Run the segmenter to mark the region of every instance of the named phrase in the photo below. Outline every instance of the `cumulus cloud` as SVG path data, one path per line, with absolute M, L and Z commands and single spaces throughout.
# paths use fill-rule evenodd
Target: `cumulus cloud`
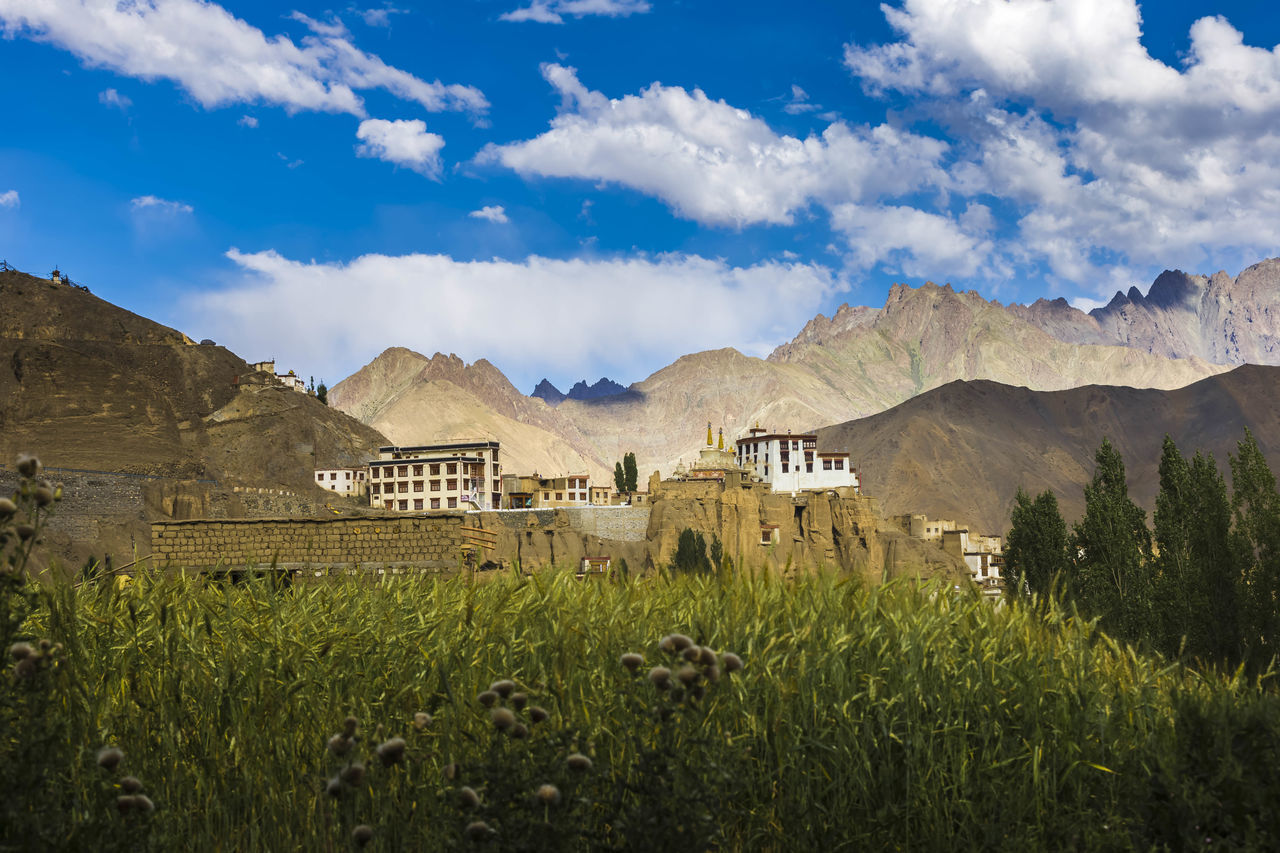
M 562 23 L 565 15 L 577 18 L 589 16 L 623 17 L 650 12 L 651 7 L 647 0 L 532 0 L 529 6 L 520 8 L 499 16 L 501 20 L 515 22 Z
M 109 88 L 99 93 L 98 101 L 105 106 L 116 108 L 124 112 L 128 110 L 132 105 L 132 101 L 128 97 L 121 94 L 114 88 Z
M 798 85 L 792 83 L 790 96 L 783 108 L 786 113 L 793 115 L 798 115 L 810 112 L 815 112 L 822 109 L 821 105 L 810 101 L 808 93 Z
M 768 262 L 744 268 L 689 254 L 593 260 L 556 260 L 534 256 L 521 261 L 459 261 L 443 255 L 366 255 L 345 263 L 316 264 L 292 260 L 272 251 L 245 253 L 233 249 L 228 254 L 243 276 L 231 289 L 192 296 L 184 307 L 191 322 L 238 351 L 258 351 L 269 341 L 274 352 L 318 375 L 346 376 L 391 344 L 456 353 L 469 360 L 485 356 L 509 372 L 516 383 L 531 384 L 544 374 L 641 376 L 688 352 L 691 340 L 706 348 L 732 346 L 761 357 L 789 338 L 843 285 L 828 269 L 816 265 Z M 557 345 L 529 350 L 527 336 L 511 330 L 553 334 Z M 693 292 L 715 311 L 679 310 Z M 282 312 L 294 319 L 286 325 L 277 321 Z M 486 310 L 476 314 L 476 299 L 482 298 Z
M 191 205 L 181 202 L 163 199 L 152 195 L 147 195 L 133 198 L 130 203 L 133 211 L 151 213 L 163 216 L 177 216 L 194 213 Z
M 259 120 L 255 117 L 248 115 L 242 115 L 237 124 L 244 127 L 253 128 L 257 128 L 259 125 Z
M 20 197 L 18 191 L 12 189 L 0 194 L 0 208 L 18 208 L 20 205 Z
M 446 144 L 442 136 L 427 131 L 423 120 L 398 120 L 368 119 L 360 123 L 356 136 L 363 142 L 356 148 L 358 156 L 376 158 L 409 168 L 434 180 L 439 180 L 442 167 L 439 151 Z
M 312 110 L 365 115 L 363 101 L 355 91 L 381 89 L 431 111 L 461 110 L 482 114 L 489 104 L 476 87 L 423 80 L 356 48 L 339 21 L 321 22 L 296 14 L 312 31 L 297 44 L 285 35 L 268 36 L 217 4 L 203 0 L 146 0 L 124 3 L 113 0 L 0 0 L 0 22 L 6 36 L 20 35 L 50 43 L 76 54 L 85 64 L 145 80 L 165 79 L 175 82 L 206 109 L 233 103 L 273 103 L 291 111 Z
M 1042 264 L 1061 280 L 1089 284 L 1101 296 L 1114 287 L 1117 267 L 1213 263 L 1215 258 L 1271 254 L 1280 242 L 1280 50 L 1254 47 L 1223 17 L 1203 17 L 1190 27 L 1190 49 L 1178 68 L 1151 57 L 1141 43 L 1141 13 L 1134 0 L 1081 0 L 1051 4 L 1040 0 L 909 0 L 882 9 L 901 38 L 885 45 L 846 45 L 845 63 L 870 93 L 893 92 L 947 122 L 960 153 L 951 171 L 961 193 L 988 194 L 1011 202 L 1016 211 L 1012 225 L 1030 264 Z
M 360 17 L 367 26 L 374 27 L 389 27 L 391 22 L 391 15 L 408 13 L 408 9 L 397 8 L 389 5 L 377 8 L 357 9 L 352 10 Z
M 546 132 L 530 140 L 483 149 L 478 159 L 501 164 L 521 174 L 585 179 L 621 184 L 661 198 L 682 216 L 708 224 L 739 226 L 762 223 L 791 225 L 797 212 L 815 200 L 825 204 L 904 194 L 948 183 L 941 163 L 948 146 L 939 140 L 900 131 L 888 126 L 852 128 L 842 123 L 831 124 L 822 134 L 802 139 L 775 133 L 763 120 L 700 91 L 653 84 L 638 94 L 613 100 L 582 85 L 573 68 L 545 63 L 541 72 L 562 98 L 563 108 Z
M 486 220 L 493 223 L 502 224 L 509 222 L 509 219 L 505 212 L 504 207 L 500 205 L 486 205 L 480 209 L 472 211 L 468 214 L 469 217 Z
M 976 274 L 994 250 L 991 241 L 976 237 L 952 218 L 904 206 L 842 204 L 831 210 L 832 226 L 846 236 L 852 258 L 858 267 L 869 268 L 881 263 L 909 276 L 927 278 L 942 270 L 956 277 L 970 277 Z

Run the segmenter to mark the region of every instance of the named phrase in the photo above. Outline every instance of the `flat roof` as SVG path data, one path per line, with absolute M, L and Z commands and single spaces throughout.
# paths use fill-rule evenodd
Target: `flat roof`
M 809 440 L 816 441 L 818 435 L 814 434 L 767 434 L 753 435 L 735 440 L 737 444 L 774 440 L 774 439 L 785 440 Z
M 417 446 L 387 446 L 379 447 L 379 453 L 436 451 L 443 450 L 479 448 L 488 448 L 499 449 L 500 442 L 496 441 L 489 441 L 473 440 Z

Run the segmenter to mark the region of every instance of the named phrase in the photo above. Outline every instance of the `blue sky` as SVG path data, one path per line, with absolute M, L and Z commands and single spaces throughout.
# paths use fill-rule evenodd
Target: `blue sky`
M 239 352 L 336 383 L 391 345 L 491 359 L 526 393 L 542 375 L 562 386 L 603 375 L 631 383 L 690 351 L 731 345 L 757 356 L 793 336 L 809 318 L 846 302 L 880 306 L 891 283 L 947 282 L 1005 302 L 1064 296 L 1084 308 L 1170 268 L 1232 272 L 1280 251 L 1280 16 L 1261 3 L 1106 0 L 920 0 L 803 4 L 585 0 L 466 0 L 428 4 L 205 3 L 194 0 L 0 0 L 4 124 L 0 124 L 0 258 L 36 274 L 58 266 L 108 300 Z

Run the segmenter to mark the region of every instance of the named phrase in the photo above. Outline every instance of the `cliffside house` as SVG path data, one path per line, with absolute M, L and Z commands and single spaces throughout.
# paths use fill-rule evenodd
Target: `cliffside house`
M 586 506 L 593 503 L 602 490 L 590 485 L 590 477 L 586 474 L 573 474 L 556 477 L 544 478 L 535 473 L 531 475 L 505 475 L 501 478 L 502 484 L 501 509 L 544 508 Z M 608 490 L 604 489 L 605 499 L 603 503 L 607 504 Z
M 413 511 L 459 509 L 497 509 L 501 504 L 502 489 L 499 441 L 463 440 L 449 443 L 407 447 L 389 446 L 379 448 L 379 459 L 368 462 L 369 506 L 398 511 Z
M 770 485 L 772 492 L 795 492 L 852 487 L 859 490 L 860 483 L 847 452 L 817 451 L 817 434 L 770 433 L 757 425 L 749 430 L 746 436 L 736 441 L 736 463 L 744 469 L 753 466 L 756 478 Z
M 368 494 L 368 469 L 363 467 L 353 468 L 337 468 L 315 469 L 316 485 L 344 496 L 362 498 Z

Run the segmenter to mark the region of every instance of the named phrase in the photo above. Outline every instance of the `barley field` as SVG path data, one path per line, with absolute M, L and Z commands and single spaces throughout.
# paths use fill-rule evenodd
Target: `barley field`
M 26 595 L 31 610 L 10 643 L 19 646 L 4 682 L 2 840 L 7 849 L 386 850 L 485 850 L 1274 849 L 1280 842 L 1273 804 L 1280 800 L 1280 702 L 1271 686 L 1142 657 L 1058 609 L 1002 608 L 944 587 L 892 584 L 874 589 L 831 575 L 785 583 L 768 574 L 661 577 L 583 584 L 570 573 L 547 572 L 482 584 L 401 576 L 370 582 L 347 578 L 282 588 L 261 577 L 237 584 L 180 575 L 9 589 L 10 603 Z

